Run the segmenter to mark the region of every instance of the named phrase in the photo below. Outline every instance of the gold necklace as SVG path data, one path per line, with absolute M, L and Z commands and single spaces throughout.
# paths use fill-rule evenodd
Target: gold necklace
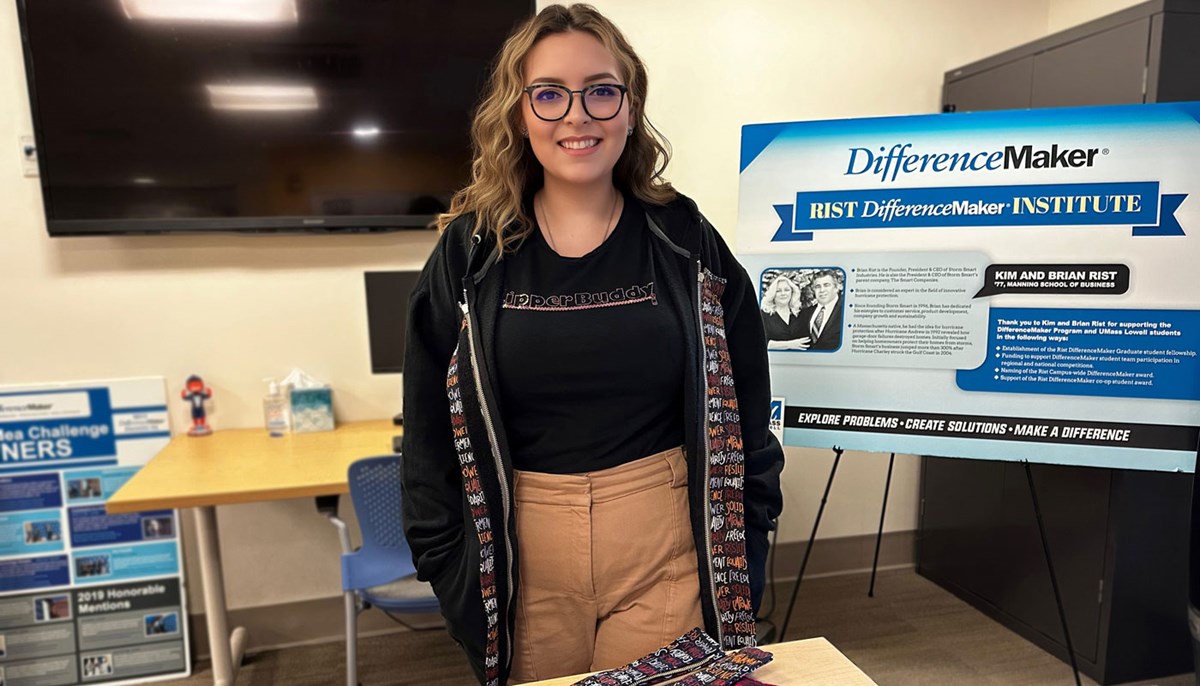
M 546 211 L 544 205 L 544 201 L 539 198 L 538 205 L 540 205 L 540 219 L 545 228 L 545 234 L 548 240 L 549 245 L 556 254 L 559 253 L 554 240 Z M 614 187 L 613 201 L 610 209 L 610 213 L 606 225 L 607 227 L 600 244 L 601 245 L 606 241 L 615 227 L 614 218 L 619 194 Z

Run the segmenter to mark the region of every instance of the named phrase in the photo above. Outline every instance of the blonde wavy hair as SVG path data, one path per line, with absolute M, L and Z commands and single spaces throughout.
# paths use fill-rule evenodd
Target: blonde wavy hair
M 474 213 L 474 233 L 492 232 L 501 254 L 515 249 L 537 226 L 525 208 L 525 198 L 543 184 L 543 168 L 520 132 L 525 59 L 537 42 L 547 35 L 578 31 L 594 36 L 614 55 L 623 73 L 634 131 L 613 170 L 613 185 L 645 202 L 662 206 L 677 197 L 675 189 L 662 176 L 670 158 L 670 144 L 646 117 L 647 71 L 644 64 L 616 26 L 589 4 L 550 5 L 517 28 L 502 47 L 475 113 L 471 131 L 473 155 L 470 183 L 454 195 L 448 212 L 437 217 L 439 231 L 463 214 Z
M 788 310 L 794 315 L 798 314 L 802 306 L 802 300 L 801 287 L 788 277 L 784 275 L 777 275 L 769 284 L 762 297 L 761 309 L 764 313 L 773 314 L 778 310 L 775 300 L 780 285 L 785 282 L 791 289 L 791 295 L 789 301 Z

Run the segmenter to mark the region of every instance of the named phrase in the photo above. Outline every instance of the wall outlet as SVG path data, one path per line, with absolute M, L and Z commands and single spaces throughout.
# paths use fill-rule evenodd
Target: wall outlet
M 39 171 L 36 142 L 32 135 L 21 135 L 19 138 L 19 148 L 21 157 L 24 176 L 29 177 L 35 177 L 39 176 Z

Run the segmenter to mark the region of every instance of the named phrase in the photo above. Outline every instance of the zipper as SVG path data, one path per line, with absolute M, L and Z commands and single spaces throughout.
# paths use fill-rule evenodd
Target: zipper
M 701 442 L 701 452 L 704 475 L 705 545 L 710 597 L 716 621 L 716 638 L 719 645 L 724 648 L 722 619 L 717 604 L 717 598 L 713 559 L 712 538 L 712 531 L 710 457 L 710 429 L 708 405 L 707 350 L 704 340 L 703 315 L 703 284 L 704 278 L 701 263 L 697 258 L 697 320 L 699 339 L 701 381 L 704 389 L 701 412 L 703 434 Z
M 462 308 L 467 324 L 468 342 L 472 359 L 472 371 L 484 422 L 488 435 L 489 445 L 496 469 L 502 497 L 502 522 L 506 556 L 506 578 L 507 588 L 506 605 L 504 609 L 503 620 L 507 636 L 505 643 L 507 648 L 504 665 L 510 664 L 512 655 L 511 634 L 508 624 L 513 593 L 512 556 L 511 541 L 509 535 L 509 488 L 495 430 L 483 385 L 480 370 L 481 358 L 474 333 L 475 328 L 467 302 L 469 296 L 464 288 Z

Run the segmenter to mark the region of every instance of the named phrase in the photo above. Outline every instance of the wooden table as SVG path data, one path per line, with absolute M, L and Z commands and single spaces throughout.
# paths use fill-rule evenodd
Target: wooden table
M 347 471 L 350 464 L 361 458 L 392 453 L 392 437 L 401 431 L 388 420 L 347 423 L 332 431 L 271 437 L 264 428 L 223 430 L 204 437 L 177 436 L 108 500 L 106 509 L 113 514 L 162 509 L 193 508 L 215 685 L 230 686 L 234 684 L 246 642 L 245 630 L 239 626 L 229 633 L 215 506 L 220 505 L 336 495 L 348 493 Z
M 762 646 L 775 657 L 771 663 L 751 674 L 752 678 L 777 686 L 875 686 L 874 682 L 823 637 Z M 527 686 L 567 686 L 584 677 L 580 675 L 534 682 Z

